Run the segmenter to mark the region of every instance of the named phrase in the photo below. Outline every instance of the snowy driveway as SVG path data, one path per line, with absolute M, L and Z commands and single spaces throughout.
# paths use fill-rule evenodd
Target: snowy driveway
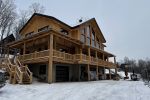
M 48 84 L 42 83 L 35 83 L 31 85 L 14 85 L 8 84 L 3 88 L 0 91 L 0 100 L 150 100 L 150 88 L 149 88 L 146 86 L 144 86 L 143 82 L 139 81 L 135 82 L 131 81 L 94 81 L 92 82 L 87 82 L 61 83 Z

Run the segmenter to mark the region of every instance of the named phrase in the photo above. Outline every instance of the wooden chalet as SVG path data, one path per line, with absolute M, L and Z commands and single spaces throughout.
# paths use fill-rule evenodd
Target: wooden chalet
M 116 64 L 115 55 L 106 51 L 105 50 L 105 45 L 106 41 L 95 19 L 93 18 L 76 26 L 72 27 L 61 21 L 51 16 L 43 15 L 44 14 L 35 13 L 24 26 L 20 31 L 21 39 L 10 43 L 8 45 L 9 50 L 12 49 L 17 49 L 19 50 L 18 54 L 18 58 L 21 64 L 23 65 L 27 65 L 28 69 L 28 72 L 32 72 L 33 76 L 37 77 L 37 78 L 49 83 L 55 82 L 76 81 L 84 81 L 97 80 L 106 79 L 105 70 L 106 69 L 115 69 L 116 75 L 117 73 L 117 69 Z M 112 59 L 113 57 L 113 61 L 109 60 Z M 109 77 L 111 80 L 111 75 Z

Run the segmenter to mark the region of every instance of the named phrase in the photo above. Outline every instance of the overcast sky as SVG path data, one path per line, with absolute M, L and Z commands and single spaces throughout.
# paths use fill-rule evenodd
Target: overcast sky
M 95 17 L 100 27 L 107 42 L 106 45 L 107 45 L 106 50 L 116 55 L 118 60 L 122 59 L 126 56 L 130 58 L 140 59 L 141 58 L 145 58 L 150 56 L 150 0 L 16 0 L 17 8 L 19 10 L 27 9 L 30 4 L 31 6 L 31 3 L 36 2 L 40 3 L 45 8 L 45 12 L 44 13 L 48 15 L 53 16 L 68 24 L 72 26 L 73 25 L 77 24 L 77 20 L 82 17 L 86 19 L 89 19 Z

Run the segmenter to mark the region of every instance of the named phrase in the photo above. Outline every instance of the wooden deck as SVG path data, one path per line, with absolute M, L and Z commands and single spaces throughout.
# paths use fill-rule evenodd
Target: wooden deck
M 88 56 L 84 54 L 71 54 L 63 52 L 57 51 L 58 50 L 53 50 L 53 61 L 56 62 L 62 63 L 75 64 L 88 64 L 93 65 L 102 66 L 110 68 L 115 68 L 116 66 L 117 65 L 111 62 L 105 61 L 104 61 L 101 59 L 96 58 L 94 57 Z M 43 50 L 45 51 L 36 52 L 28 54 L 18 56 L 18 57 L 20 60 L 22 62 L 27 64 L 28 63 L 35 63 L 44 62 L 48 62 L 49 56 L 49 50 Z

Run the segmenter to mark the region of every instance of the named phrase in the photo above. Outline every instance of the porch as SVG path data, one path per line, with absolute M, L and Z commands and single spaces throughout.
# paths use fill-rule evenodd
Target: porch
M 60 63 L 75 64 L 88 64 L 93 65 L 102 66 L 110 68 L 115 68 L 116 66 L 116 64 L 112 62 L 102 60 L 102 59 L 97 58 L 83 54 L 72 54 L 63 52 L 53 49 L 53 61 L 56 62 Z M 25 64 L 32 63 L 47 62 L 48 62 L 49 58 L 49 50 L 45 50 L 41 51 L 38 52 L 36 51 L 33 53 L 26 54 L 22 55 L 19 55 L 18 57 L 21 62 Z

